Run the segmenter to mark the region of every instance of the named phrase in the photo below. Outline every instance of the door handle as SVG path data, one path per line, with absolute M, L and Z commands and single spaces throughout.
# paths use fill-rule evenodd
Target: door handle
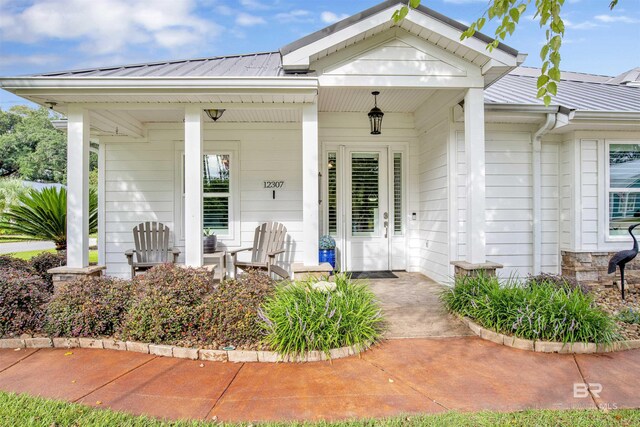
M 385 236 L 383 237 L 388 238 L 388 231 L 389 223 L 388 221 L 384 221 L 385 232 Z

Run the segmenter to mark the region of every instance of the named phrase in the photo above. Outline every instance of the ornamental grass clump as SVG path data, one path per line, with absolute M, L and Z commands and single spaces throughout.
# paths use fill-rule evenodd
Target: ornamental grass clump
M 133 288 L 131 282 L 107 277 L 86 276 L 67 283 L 60 288 L 49 304 L 47 309 L 45 331 L 52 336 L 77 337 L 95 337 L 112 335 L 119 329 L 123 319 L 131 303 Z
M 45 281 L 40 277 L 27 271 L 10 267 L 0 268 L 0 337 L 37 332 L 41 330 L 44 319 L 45 306 L 52 296 Z
M 204 300 L 204 308 L 198 332 L 198 341 L 211 345 L 222 347 L 231 345 L 237 348 L 254 347 L 260 342 L 264 335 L 258 315 L 258 310 L 267 298 L 275 292 L 275 281 L 265 273 L 250 269 L 235 280 L 226 280 L 219 284 L 213 292 Z
M 153 267 L 144 274 L 136 276 L 133 281 L 134 289 L 134 295 L 132 304 L 124 320 L 121 332 L 123 339 L 164 344 L 178 344 L 191 341 L 198 322 L 202 315 L 203 301 L 214 289 L 213 276 L 209 271 L 203 268 L 184 268 L 168 264 Z
M 384 326 L 382 313 L 374 294 L 364 283 L 353 282 L 344 274 L 335 275 L 335 289 L 328 285 L 316 285 L 317 279 L 307 281 L 280 284 L 272 297 L 268 298 L 259 314 L 262 320 L 262 326 L 266 334 L 264 341 L 272 350 L 284 355 L 300 355 L 308 351 L 318 350 L 328 355 L 330 349 L 348 346 L 355 346 L 361 349 L 369 346 L 381 337 Z
M 469 317 L 488 329 L 526 339 L 569 343 L 582 342 L 590 342 L 608 344 L 621 338 L 613 318 L 597 307 L 591 295 L 584 293 L 579 287 L 557 286 L 557 283 L 544 280 L 530 281 L 524 285 L 515 279 L 502 282 L 497 278 L 484 275 L 473 277 L 458 277 L 453 288 L 445 291 L 442 295 L 442 299 L 449 310 L 458 314 Z

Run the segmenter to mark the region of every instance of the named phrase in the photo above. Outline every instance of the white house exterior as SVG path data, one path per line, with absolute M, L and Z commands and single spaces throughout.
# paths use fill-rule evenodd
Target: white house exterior
M 564 72 L 558 95 L 548 108 L 535 98 L 537 70 L 520 66 L 526 56 L 502 44 L 490 52 L 485 47 L 492 40 L 480 34 L 461 42 L 460 35 L 466 27 L 421 6 L 396 25 L 390 19 L 399 2 L 390 0 L 282 48 L 279 52 L 91 69 L 0 79 L 0 87 L 39 104 L 48 105 L 68 117 L 68 266 L 78 268 L 88 267 L 88 141 L 99 142 L 99 261 L 110 275 L 129 276 L 125 251 L 133 247 L 132 227 L 143 221 L 161 221 L 173 229 L 173 243 L 182 249 L 181 261 L 192 266 L 202 265 L 202 223 L 217 226 L 220 243 L 229 249 L 251 246 L 256 225 L 268 220 L 283 222 L 289 231 L 288 253 L 279 261 L 288 269 L 294 261 L 312 267 L 318 264 L 318 237 L 332 233 L 338 242 L 339 264 L 343 270 L 403 270 L 419 272 L 439 282 L 448 282 L 453 274 L 452 260 L 478 265 L 490 261 L 504 265 L 499 274 L 561 273 L 564 258 L 565 269 L 583 280 L 598 280 L 596 272 L 573 265 L 574 260 L 627 248 L 630 240 L 624 233 L 624 223 L 640 211 L 640 86 L 633 80 Z M 367 113 L 373 106 L 372 91 L 379 91 L 378 105 L 384 112 L 381 135 L 371 135 Z M 226 173 L 223 186 L 203 185 L 203 174 L 215 177 Z M 216 123 L 204 114 L 204 109 L 226 109 Z

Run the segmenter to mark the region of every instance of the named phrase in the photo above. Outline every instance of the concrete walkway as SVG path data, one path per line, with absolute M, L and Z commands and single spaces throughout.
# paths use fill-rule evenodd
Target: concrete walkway
M 473 337 L 390 340 L 361 356 L 333 361 L 302 364 L 232 363 L 206 362 L 167 358 L 136 353 L 86 349 L 44 349 L 0 350 L 0 390 L 26 393 L 163 418 L 214 419 L 228 421 L 284 420 L 309 420 L 383 417 L 411 413 L 433 413 L 451 410 L 468 411 L 492 410 L 515 411 L 530 408 L 640 408 L 640 350 L 598 355 L 566 355 L 533 353 L 501 346 Z M 590 383 L 594 393 L 581 395 L 583 383 Z
M 419 273 L 395 272 L 397 279 L 371 279 L 366 281 L 379 300 L 387 320 L 388 331 L 384 334 L 386 338 L 420 338 L 466 336 L 470 336 L 474 334 L 456 317 L 447 312 L 438 296 L 447 288 Z
M 7 254 L 11 253 L 39 250 L 55 249 L 55 243 L 48 241 L 19 241 L 21 242 L 0 243 L 0 254 Z

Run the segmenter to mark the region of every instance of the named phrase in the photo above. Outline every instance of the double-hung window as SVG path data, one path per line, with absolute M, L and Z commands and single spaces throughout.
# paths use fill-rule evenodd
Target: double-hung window
M 203 199 L 203 222 L 202 226 L 203 230 L 212 230 L 220 239 L 234 239 L 233 225 L 234 207 L 234 196 L 233 192 L 234 184 L 234 158 L 232 152 L 220 152 L 210 153 L 204 154 L 202 163 L 203 173 L 202 189 Z M 184 218 L 185 183 L 184 176 L 184 155 L 182 155 L 182 163 L 183 167 L 182 174 L 182 218 Z
M 608 145 L 609 163 L 608 189 L 609 237 L 626 235 L 628 226 L 632 223 L 640 221 L 640 143 L 610 143 Z

